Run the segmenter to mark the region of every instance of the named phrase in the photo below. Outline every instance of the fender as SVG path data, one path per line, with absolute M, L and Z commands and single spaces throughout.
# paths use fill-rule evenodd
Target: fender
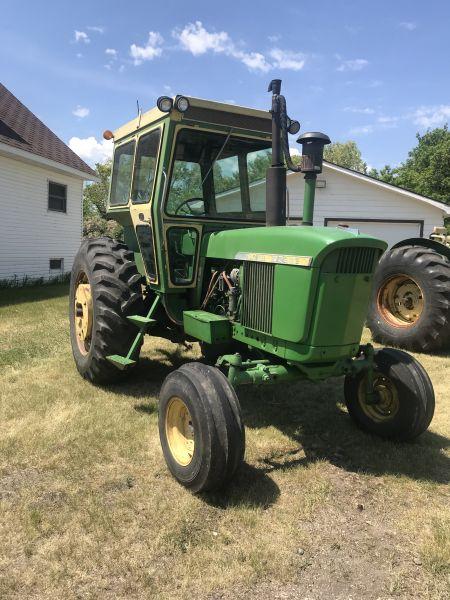
M 391 249 L 399 248 L 405 246 L 421 246 L 429 248 L 444 256 L 450 261 L 450 248 L 440 243 L 430 239 L 424 238 L 408 238 L 394 245 Z

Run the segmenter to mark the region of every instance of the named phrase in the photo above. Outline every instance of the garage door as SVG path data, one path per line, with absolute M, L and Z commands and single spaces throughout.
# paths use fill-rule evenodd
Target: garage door
M 326 219 L 325 222 L 327 226 L 335 227 L 339 225 L 347 226 L 350 228 L 357 229 L 361 232 L 385 240 L 391 246 L 402 240 L 413 237 L 421 237 L 422 222 L 391 222 L 387 221 L 383 222 L 375 221 L 359 221 L 340 219 Z

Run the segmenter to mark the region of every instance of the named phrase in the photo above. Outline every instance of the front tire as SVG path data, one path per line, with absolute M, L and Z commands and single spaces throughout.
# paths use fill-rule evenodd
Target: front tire
M 75 258 L 71 274 L 70 291 L 70 333 L 72 350 L 77 369 L 83 377 L 96 384 L 112 383 L 121 379 L 127 371 L 121 371 L 107 360 L 107 356 L 114 354 L 126 355 L 138 331 L 135 325 L 128 321 L 127 316 L 135 314 L 142 314 L 144 310 L 142 291 L 143 278 L 137 270 L 132 253 L 125 244 L 107 237 L 84 239 Z
M 226 378 L 217 368 L 199 363 L 190 363 L 181 367 L 167 376 L 161 389 L 159 401 L 159 431 L 162 450 L 169 469 L 178 482 L 195 493 L 222 488 L 232 477 L 243 460 L 245 448 L 245 435 L 242 423 L 239 403 L 234 390 Z
M 450 345 L 450 261 L 435 250 L 421 246 L 403 246 L 393 249 L 384 254 L 375 272 L 373 292 L 367 323 L 375 341 L 384 344 L 422 352 L 433 352 L 438 351 Z
M 376 402 L 368 402 L 366 392 L 367 375 L 363 372 L 359 373 L 356 377 L 346 376 L 344 386 L 345 401 L 350 415 L 361 429 L 391 440 L 405 441 L 412 440 L 424 432 L 428 427 L 433 417 L 435 405 L 434 390 L 428 374 L 419 362 L 408 354 L 402 351 L 389 348 L 385 348 L 375 352 L 374 359 L 375 364 L 374 373 L 374 390 L 376 394 Z

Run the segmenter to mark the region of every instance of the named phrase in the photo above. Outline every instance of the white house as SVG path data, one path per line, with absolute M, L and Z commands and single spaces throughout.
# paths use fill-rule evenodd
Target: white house
M 76 253 L 82 237 L 82 192 L 84 180 L 96 180 L 95 172 L 85 163 L 10 92 L 0 83 L 0 279 L 50 277 L 70 271 Z
M 428 237 L 435 226 L 442 226 L 444 217 L 450 217 L 450 206 L 346 168 L 341 167 L 324 161 L 323 172 L 318 177 L 315 201 L 314 225 L 331 226 L 342 225 L 358 229 L 363 233 L 370 234 L 385 240 L 391 245 L 401 240 L 411 237 Z M 303 201 L 304 179 L 302 173 L 290 173 L 287 178 L 289 193 L 290 216 L 300 219 L 303 209 Z
M 314 226 L 346 226 L 385 240 L 391 246 L 397 242 L 412 237 L 428 237 L 435 226 L 443 226 L 443 218 L 450 217 L 450 206 L 415 193 L 383 182 L 355 171 L 324 161 L 323 172 L 318 177 L 315 199 Z M 304 174 L 288 172 L 287 178 L 288 196 L 288 224 L 300 224 L 303 208 Z M 250 204 L 254 210 L 264 210 L 265 202 L 265 180 L 259 180 L 250 184 Z M 230 203 L 234 202 L 237 210 L 241 210 L 240 189 L 235 189 L 223 193 L 217 196 L 216 201 L 219 211 L 222 204 L 226 202 L 230 211 Z

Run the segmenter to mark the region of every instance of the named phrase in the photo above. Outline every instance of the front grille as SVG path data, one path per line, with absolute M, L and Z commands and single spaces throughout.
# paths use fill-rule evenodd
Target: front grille
M 358 274 L 359 273 L 373 273 L 374 261 L 379 250 L 375 248 L 359 247 L 351 247 L 338 250 L 336 273 Z
M 251 329 L 266 333 L 271 334 L 272 330 L 272 314 L 273 304 L 274 264 L 244 261 L 244 279 L 242 305 L 241 320 L 242 325 Z

